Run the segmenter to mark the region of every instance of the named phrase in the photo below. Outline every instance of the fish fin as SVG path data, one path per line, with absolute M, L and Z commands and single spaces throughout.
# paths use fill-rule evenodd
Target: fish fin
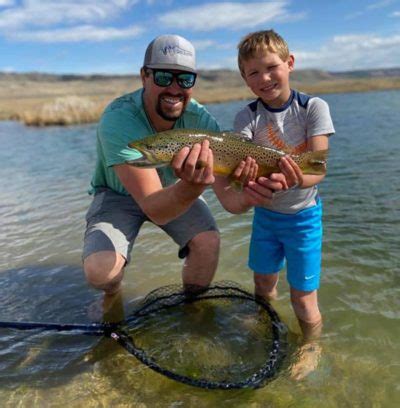
M 304 174 L 308 174 L 321 175 L 326 174 L 326 168 L 328 153 L 328 149 L 324 150 L 314 151 L 304 153 L 305 161 L 303 172 Z
M 201 169 L 206 167 L 207 166 L 207 162 L 206 162 L 202 160 L 198 160 L 196 163 L 195 168 L 197 169 Z
M 243 183 L 237 180 L 232 180 L 230 183 L 231 188 L 236 192 L 242 192 L 243 190 Z
M 242 192 L 244 186 L 242 182 L 231 176 L 228 176 L 229 183 L 229 187 L 233 189 L 236 192 Z

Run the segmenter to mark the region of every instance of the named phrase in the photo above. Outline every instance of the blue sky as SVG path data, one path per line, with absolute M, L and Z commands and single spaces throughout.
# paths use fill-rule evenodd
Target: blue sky
M 196 47 L 198 68 L 207 69 L 227 68 L 236 69 L 236 46 L 241 37 L 252 31 L 273 28 L 285 38 L 296 59 L 296 69 L 315 68 L 333 71 L 394 67 L 400 67 L 400 0 L 339 0 L 329 1 L 311 0 L 245 1 L 153 0 L 0 0 L 0 71 L 64 73 L 138 74 L 146 46 L 157 35 L 168 33 L 180 34 L 190 40 Z

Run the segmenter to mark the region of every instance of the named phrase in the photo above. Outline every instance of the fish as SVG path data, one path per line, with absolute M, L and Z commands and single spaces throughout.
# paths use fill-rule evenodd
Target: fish
M 281 158 L 289 153 L 285 151 L 267 147 L 253 142 L 234 132 L 214 132 L 195 129 L 173 129 L 154 134 L 128 143 L 128 147 L 141 153 L 140 157 L 130 160 L 126 160 L 126 164 L 144 168 L 156 168 L 166 166 L 170 164 L 175 154 L 185 146 L 191 147 L 196 143 L 202 143 L 205 139 L 209 140 L 210 145 L 214 158 L 214 174 L 227 177 L 231 175 L 241 161 L 249 156 L 256 160 L 258 167 L 256 178 L 280 172 L 278 163 Z M 297 163 L 304 174 L 322 175 L 326 173 L 326 166 L 328 150 L 318 150 L 290 156 Z M 196 167 L 205 167 L 206 163 L 198 163 Z

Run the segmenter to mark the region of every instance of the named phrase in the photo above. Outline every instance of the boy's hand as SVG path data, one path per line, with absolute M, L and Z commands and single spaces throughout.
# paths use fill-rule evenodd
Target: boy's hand
M 303 185 L 303 174 L 300 168 L 290 156 L 283 156 L 279 162 L 279 166 L 286 180 L 287 188 L 291 188 L 300 187 Z
M 209 140 L 204 140 L 201 144 L 197 143 L 190 149 L 189 147 L 185 147 L 178 152 L 174 157 L 171 163 L 171 165 L 174 171 L 175 175 L 187 183 L 194 185 L 205 186 L 213 184 L 215 180 L 213 173 L 213 155 L 211 150 L 209 147 Z
M 270 204 L 274 193 L 278 191 L 284 190 L 288 189 L 285 176 L 281 173 L 275 173 L 271 174 L 269 178 L 265 177 L 260 177 L 255 181 L 249 181 L 247 186 L 245 187 L 243 191 L 245 202 L 247 206 L 257 206 L 266 205 Z
M 258 170 L 258 165 L 254 159 L 250 157 L 247 157 L 246 160 L 242 160 L 230 176 L 233 179 L 239 182 L 244 186 L 248 185 L 249 181 L 255 181 Z

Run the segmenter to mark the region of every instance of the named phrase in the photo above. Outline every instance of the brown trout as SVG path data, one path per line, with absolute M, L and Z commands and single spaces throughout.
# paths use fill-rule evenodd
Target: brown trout
M 268 176 L 272 173 L 281 172 L 278 163 L 280 158 L 288 154 L 287 152 L 266 147 L 252 142 L 237 133 L 225 132 L 212 132 L 194 129 L 174 129 L 155 134 L 129 143 L 128 146 L 140 152 L 142 156 L 136 159 L 125 161 L 131 165 L 146 168 L 162 167 L 170 164 L 174 155 L 185 146 L 191 147 L 196 143 L 201 143 L 204 139 L 208 139 L 214 156 L 214 175 L 229 176 L 243 159 L 249 156 L 256 160 L 258 167 L 257 177 L 262 176 Z M 318 175 L 325 174 L 326 170 L 327 150 L 320 150 L 297 155 L 290 155 L 299 166 L 304 174 L 311 174 Z

